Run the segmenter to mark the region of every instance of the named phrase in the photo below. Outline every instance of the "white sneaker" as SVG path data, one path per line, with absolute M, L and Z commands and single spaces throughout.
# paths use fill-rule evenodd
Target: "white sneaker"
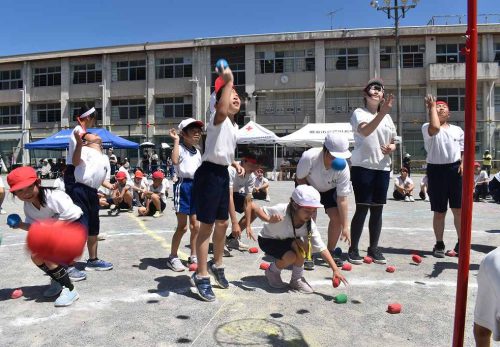
M 414 200 L 413 196 L 409 196 L 409 197 L 410 202 L 415 202 L 415 198 Z
M 153 216 L 154 218 L 158 218 L 164 215 L 162 214 L 164 213 L 159 212 L 161 211 L 156 211 Z
M 270 202 L 270 197 L 268 194 L 265 199 L 266 202 Z
M 429 202 L 430 200 L 429 196 L 427 193 L 425 196 L 425 200 L 423 201 Z
M 405 201 L 406 202 L 410 202 L 410 197 L 409 196 L 405 196 L 404 202 Z
M 0 213 L 1 215 L 5 215 L 7 213 L 4 209 L 0 207 Z
M 75 287 L 71 292 L 68 288 L 64 287 L 63 288 L 61 293 L 54 303 L 55 307 L 64 307 L 69 306 L 75 302 L 79 297 L 79 295 Z
M 181 260 L 177 257 L 168 257 L 167 260 L 167 267 L 176 272 L 181 272 L 186 270 L 186 267 L 182 264 Z

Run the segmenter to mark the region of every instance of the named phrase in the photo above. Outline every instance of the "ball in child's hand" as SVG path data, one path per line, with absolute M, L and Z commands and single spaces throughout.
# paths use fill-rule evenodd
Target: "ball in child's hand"
M 332 281 L 333 287 L 336 288 L 340 285 L 340 279 L 338 277 L 334 277 Z
M 216 63 L 216 72 L 220 74 L 227 68 L 229 67 L 228 62 L 224 59 L 219 59 Z
M 21 222 L 21 217 L 17 214 L 9 214 L 7 218 L 7 223 L 10 227 L 15 228 L 17 228 Z

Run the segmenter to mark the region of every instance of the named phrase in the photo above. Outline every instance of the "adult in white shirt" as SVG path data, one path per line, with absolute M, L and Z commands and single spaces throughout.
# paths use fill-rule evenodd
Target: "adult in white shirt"
M 446 213 L 449 205 L 454 217 L 454 223 L 458 238 L 460 234 L 461 219 L 462 181 L 462 158 L 464 146 L 464 131 L 459 127 L 448 123 L 450 116 L 450 111 L 447 103 L 443 101 L 438 101 L 430 94 L 426 99 L 429 117 L 429 123 L 425 123 L 422 127 L 422 131 L 427 157 L 428 192 L 433 213 L 433 226 L 436 242 L 432 252 L 435 257 L 441 258 L 445 256 L 445 245 L 443 241 Z M 446 252 L 449 255 L 458 255 L 459 243 L 457 242 L 453 251 Z
M 480 200 L 484 200 L 488 194 L 488 185 L 489 179 L 488 174 L 486 170 L 481 170 L 481 165 L 479 162 L 475 162 L 474 167 L 474 181 L 475 187 L 474 191 L 473 196 L 475 202 L 479 202 Z
M 481 263 L 477 279 L 478 286 L 474 316 L 474 335 L 477 347 L 489 347 L 492 337 L 494 341 L 500 341 L 500 247 L 487 254 Z
M 321 203 L 324 207 L 325 211 L 329 218 L 328 231 L 328 249 L 335 260 L 337 266 L 342 266 L 342 261 L 341 256 L 334 253 L 339 237 L 349 243 L 350 239 L 348 213 L 348 196 L 351 192 L 350 171 L 346 161 L 351 156 L 348 139 L 344 134 L 334 133 L 329 133 L 325 138 L 323 148 L 313 148 L 304 152 L 297 165 L 296 179 L 298 184 L 309 184 L 319 191 L 321 198 Z M 334 160 L 341 161 L 345 164 L 342 170 L 337 170 L 331 167 Z M 306 269 L 312 269 L 314 265 L 311 259 L 306 261 Z
M 370 210 L 369 230 L 370 238 L 370 245 L 368 249 L 368 254 L 376 263 L 385 264 L 386 260 L 378 246 L 382 225 L 382 215 L 383 207 L 386 203 L 387 193 L 390 181 L 391 159 L 391 153 L 397 148 L 394 142 L 396 135 L 396 129 L 389 113 L 394 99 L 393 94 L 385 96 L 383 83 L 381 79 L 376 78 L 369 81 L 363 91 L 365 107 L 354 110 L 351 119 L 355 142 L 351 160 L 351 175 L 356 204 L 356 209 L 351 222 L 351 246 L 348 253 L 348 261 L 354 264 L 362 264 L 363 259 L 359 254 L 358 246 L 367 214 Z
M 395 200 L 403 200 L 407 202 L 413 202 L 415 201 L 412 194 L 414 189 L 414 183 L 412 179 L 408 176 L 408 172 L 407 168 L 403 167 L 400 171 L 400 175 L 394 179 L 394 189 L 393 196 Z

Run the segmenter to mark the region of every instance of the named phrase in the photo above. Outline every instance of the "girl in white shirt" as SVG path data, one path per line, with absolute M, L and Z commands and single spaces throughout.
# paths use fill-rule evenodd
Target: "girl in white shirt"
M 24 203 L 25 222 L 21 222 L 10 227 L 19 228 L 28 231 L 33 222 L 49 219 L 54 219 L 58 220 L 62 223 L 78 222 L 83 213 L 81 209 L 73 203 L 70 197 L 64 192 L 53 188 L 41 187 L 40 182 L 34 169 L 30 167 L 21 167 L 12 171 L 7 177 L 11 192 Z M 68 270 L 65 264 L 58 264 L 42 258 L 36 254 L 32 254 L 31 258 L 34 264 L 52 278 L 51 285 L 44 293 L 44 297 L 52 297 L 60 294 L 55 303 L 56 307 L 70 305 L 79 298 L 79 294 L 74 287 L 70 279 Z
M 386 200 L 390 178 L 391 162 L 391 154 L 396 148 L 394 141 L 396 134 L 396 129 L 389 114 L 394 99 L 392 94 L 385 96 L 383 83 L 381 79 L 376 78 L 369 81 L 364 89 L 364 95 L 365 107 L 356 109 L 351 118 L 351 124 L 353 129 L 355 142 L 351 160 L 351 176 L 356 204 L 356 210 L 351 222 L 351 246 L 348 253 L 348 261 L 354 264 L 361 264 L 363 260 L 359 254 L 358 246 L 367 214 L 370 210 L 369 230 L 370 238 L 370 246 L 367 253 L 375 263 L 385 264 L 386 260 L 378 247 L 378 243 L 382 227 L 382 213 Z

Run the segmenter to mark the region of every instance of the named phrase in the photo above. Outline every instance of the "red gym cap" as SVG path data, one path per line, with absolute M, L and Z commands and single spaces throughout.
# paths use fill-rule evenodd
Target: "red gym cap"
M 474 167 L 481 167 L 481 164 L 479 162 L 475 162 L 474 165 Z
M 144 177 L 143 172 L 142 172 L 138 170 L 137 170 L 134 175 L 135 178 L 142 178 Z
M 127 177 L 125 172 L 121 171 L 119 171 L 115 174 L 115 178 L 118 180 L 126 180 Z
M 10 187 L 10 191 L 13 192 L 27 187 L 35 183 L 38 179 L 36 171 L 32 167 L 27 166 L 23 167 L 19 167 L 10 172 L 7 177 L 7 181 Z
M 219 76 L 215 81 L 215 93 L 217 94 L 221 88 L 225 85 L 225 82 L 223 78 Z
M 448 109 L 449 107 L 447 103 L 447 102 L 440 100 L 441 101 L 436 101 L 436 105 L 443 104 L 441 105 L 445 105 Z
M 163 179 L 165 177 L 163 172 L 159 171 L 155 171 L 152 176 L 153 179 Z

